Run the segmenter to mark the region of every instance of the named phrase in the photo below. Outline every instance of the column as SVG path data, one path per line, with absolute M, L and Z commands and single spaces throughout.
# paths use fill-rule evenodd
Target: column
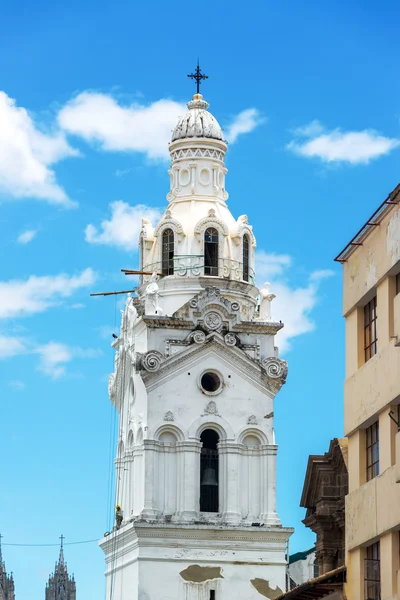
M 180 504 L 178 517 L 180 521 L 191 522 L 195 520 L 198 515 L 199 509 L 200 483 L 200 461 L 201 441 L 183 441 L 176 444 L 178 455 L 182 456 L 180 463 L 178 486 L 178 497 Z
M 227 523 L 236 524 L 240 522 L 241 516 L 239 502 L 239 460 L 241 445 L 233 442 L 225 441 L 220 441 L 218 445 L 220 468 L 219 493 L 220 509 L 223 521 Z
M 280 525 L 280 521 L 276 511 L 276 465 L 277 445 L 269 445 L 267 446 L 261 446 L 262 458 L 265 461 L 262 468 L 265 477 L 264 482 L 264 489 L 262 493 L 262 497 L 267 498 L 267 511 L 261 516 L 266 525 Z
M 143 444 L 144 446 L 144 506 L 141 512 L 142 517 L 147 518 L 153 518 L 159 514 L 156 506 L 155 481 L 155 474 L 157 474 L 159 442 L 151 440 L 144 440 Z

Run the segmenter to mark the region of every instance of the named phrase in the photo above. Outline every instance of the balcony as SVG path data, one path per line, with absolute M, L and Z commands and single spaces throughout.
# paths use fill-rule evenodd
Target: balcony
M 239 281 L 246 281 L 243 277 L 243 263 L 234 260 L 223 258 L 218 259 L 218 267 L 204 267 L 204 255 L 175 255 L 171 260 L 169 265 L 169 270 L 173 270 L 173 274 L 168 276 L 179 277 L 193 277 L 212 276 Z M 142 270 L 153 273 L 162 273 L 162 261 L 145 265 Z M 253 269 L 249 267 L 247 268 L 248 276 L 247 282 L 255 286 L 255 273 Z M 150 279 L 151 275 L 144 275 L 142 278 L 142 283 L 147 283 Z
M 386 533 L 397 528 L 400 521 L 400 486 L 396 482 L 396 465 L 385 470 L 381 475 L 374 478 L 348 494 L 346 498 L 346 547 L 351 551 L 366 544 L 372 540 L 382 536 Z

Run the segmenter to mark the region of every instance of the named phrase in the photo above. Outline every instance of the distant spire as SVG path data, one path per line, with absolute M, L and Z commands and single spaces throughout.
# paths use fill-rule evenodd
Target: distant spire
M 1 533 L 0 534 L 0 565 L 2 562 L 2 539 L 3 537 Z
M 199 60 L 198 60 L 196 69 L 194 73 L 190 74 L 188 74 L 188 77 L 194 79 L 196 82 L 196 93 L 199 94 L 200 92 L 200 86 L 201 80 L 207 79 L 209 77 L 206 75 L 201 73 L 201 70 L 199 64 Z
M 60 547 L 59 561 L 59 565 L 63 565 L 64 563 L 64 562 L 63 543 L 65 538 L 62 533 L 60 537 L 61 542 Z
M 68 575 L 67 566 L 65 562 L 63 546 L 65 538 L 62 534 L 60 537 L 60 550 L 58 563 L 56 563 L 54 572 L 50 577 L 46 586 L 45 599 L 48 600 L 76 600 L 76 584 L 74 578 Z

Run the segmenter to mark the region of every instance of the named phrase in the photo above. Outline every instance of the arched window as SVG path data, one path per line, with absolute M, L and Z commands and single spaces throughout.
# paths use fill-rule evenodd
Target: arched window
M 172 275 L 174 272 L 174 233 L 172 229 L 165 229 L 162 235 L 162 275 Z
M 211 227 L 206 229 L 204 236 L 204 275 L 218 276 L 218 244 L 219 242 L 217 229 Z
M 200 459 L 200 512 L 219 512 L 219 495 L 218 491 L 219 485 L 218 450 L 217 445 L 219 441 L 219 435 L 213 430 L 207 429 L 200 435 L 200 440 L 202 444 Z
M 245 281 L 249 281 L 249 237 L 246 233 L 243 237 L 243 280 Z

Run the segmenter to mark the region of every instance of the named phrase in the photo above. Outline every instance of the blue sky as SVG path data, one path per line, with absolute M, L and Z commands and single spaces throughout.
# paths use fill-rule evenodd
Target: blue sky
M 119 306 L 113 298 L 89 299 L 91 291 L 124 289 L 127 284 L 119 269 L 137 267 L 137 235 L 141 213 L 154 217 L 165 208 L 168 188 L 166 146 L 173 124 L 194 91 L 186 76 L 195 66 L 198 55 L 208 77 L 203 93 L 231 142 L 227 158 L 229 206 L 235 217 L 247 212 L 257 238 L 259 282 L 270 280 L 275 295 L 273 315 L 286 322 L 286 337 L 279 342 L 290 366 L 287 384 L 276 399 L 276 433 L 278 445 L 278 508 L 283 525 L 296 527 L 290 550 L 297 551 L 313 545 L 313 535 L 300 524 L 305 512 L 299 505 L 308 455 L 326 452 L 331 438 L 342 435 L 343 327 L 341 312 L 341 269 L 332 259 L 397 183 L 400 146 L 398 57 L 397 52 L 399 8 L 396 2 L 294 2 L 286 0 L 205 5 L 176 2 L 133 3 L 74 0 L 67 2 L 4 0 L 0 9 L 0 319 L 1 469 L 0 524 L 7 567 L 15 572 L 18 600 L 43 598 L 45 582 L 58 554 L 58 547 L 30 548 L 6 546 L 10 543 L 57 543 L 62 532 L 68 541 L 98 539 L 109 526 L 110 427 L 113 421 L 107 394 L 107 378 L 114 364 L 110 341 Z M 66 546 L 66 558 L 76 577 L 79 598 L 104 599 L 103 554 L 95 544 Z

